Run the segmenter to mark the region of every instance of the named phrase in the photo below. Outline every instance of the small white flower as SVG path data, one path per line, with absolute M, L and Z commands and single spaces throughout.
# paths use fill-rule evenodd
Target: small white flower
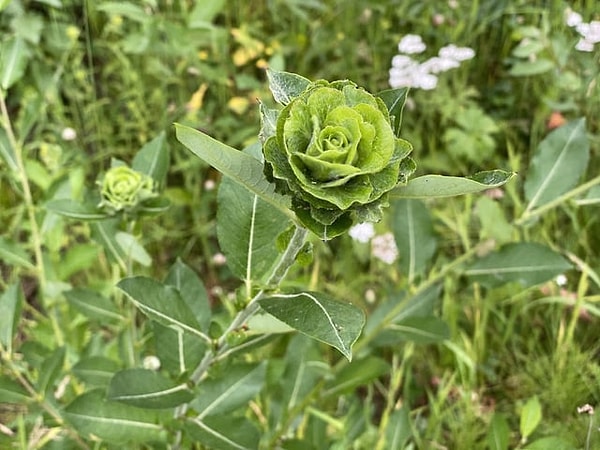
M 72 141 L 76 139 L 77 138 L 77 134 L 75 130 L 71 127 L 67 127 L 62 130 L 61 134 L 61 138 L 65 141 Z
M 457 61 L 465 61 L 471 59 L 475 56 L 475 51 L 468 47 L 458 47 L 454 44 L 450 44 L 443 47 L 439 50 L 438 55 L 442 58 L 453 59 Z
M 408 34 L 403 37 L 399 43 L 398 48 L 399 52 L 406 54 L 416 54 L 424 52 L 426 49 L 426 45 L 422 40 L 421 36 L 412 34 Z
M 403 69 L 409 67 L 411 67 L 417 64 L 412 58 L 406 55 L 395 55 L 392 59 L 392 67 L 395 68 Z
M 437 86 L 438 80 L 438 76 L 424 72 L 414 78 L 414 87 L 420 88 L 424 90 L 433 90 Z
M 574 27 L 582 23 L 583 20 L 581 14 L 578 13 L 573 11 L 570 8 L 565 11 L 566 15 L 565 21 L 568 26 L 570 27 Z
M 430 73 L 436 74 L 447 71 L 451 69 L 457 68 L 460 66 L 460 62 L 456 60 L 451 58 L 437 57 L 432 57 L 421 64 L 421 68 Z
M 389 232 L 384 234 L 376 236 L 372 239 L 371 244 L 371 252 L 374 257 L 379 259 L 387 264 L 392 264 L 398 257 L 398 251 L 394 237 L 392 233 Z
M 568 280 L 567 281 L 567 277 L 563 274 L 559 274 L 555 279 L 555 282 L 558 286 L 562 287 L 566 285 Z
M 226 264 L 226 258 L 224 254 L 220 253 L 215 253 L 212 258 L 212 262 L 217 266 L 222 266 Z
M 369 288 L 369 289 L 366 290 L 364 295 L 366 303 L 373 304 L 376 300 L 376 293 L 374 289 Z
M 355 225 L 349 229 L 349 234 L 352 239 L 361 243 L 368 243 L 375 234 L 373 223 L 366 223 L 362 223 Z
M 587 31 L 587 34 L 583 37 L 588 41 L 594 43 L 599 43 L 600 41 L 600 21 L 593 21 L 589 23 L 589 27 Z
M 156 371 L 160 369 L 161 365 L 160 359 L 157 357 L 153 355 L 149 355 L 144 358 L 142 364 L 145 369 L 150 370 Z
M 448 6 L 452 9 L 456 9 L 459 5 L 457 0 L 449 0 L 448 2 Z
M 214 180 L 210 179 L 209 179 L 204 182 L 204 189 L 207 191 L 211 191 L 215 189 L 216 184 Z
M 584 52 L 593 52 L 594 48 L 594 44 L 583 38 L 581 38 L 578 42 L 575 47 L 576 50 Z

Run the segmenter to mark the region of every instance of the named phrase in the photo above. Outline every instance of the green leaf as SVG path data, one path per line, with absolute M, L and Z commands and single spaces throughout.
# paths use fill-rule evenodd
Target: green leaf
M 291 218 L 295 217 L 289 209 L 289 199 L 274 192 L 274 185 L 268 182 L 263 173 L 263 164 L 251 156 L 228 146 L 194 129 L 176 123 L 176 134 L 179 141 L 200 158 L 222 173 L 275 207 Z
M 31 53 L 24 39 L 13 36 L 3 42 L 0 46 L 0 87 L 5 91 L 9 88 L 22 77 L 30 57 Z
M 526 404 L 524 405 L 520 415 L 520 433 L 524 443 L 537 427 L 541 421 L 542 417 L 542 411 L 540 401 L 536 395 L 528 400 Z
M 211 342 L 210 338 L 202 332 L 199 324 L 194 315 L 181 296 L 178 290 L 172 286 L 166 285 L 147 277 L 138 276 L 122 279 L 116 286 L 123 291 L 138 308 L 150 318 L 166 326 L 181 330 L 192 334 L 201 338 L 207 342 Z
M 30 260 L 30 256 L 22 247 L 15 243 L 7 240 L 3 237 L 0 237 L 0 259 L 7 264 L 11 264 L 22 267 L 29 270 L 35 270 L 35 267 Z
M 126 256 L 123 250 L 116 240 L 115 236 L 118 231 L 119 219 L 109 219 L 90 222 L 91 235 L 93 239 L 101 245 L 104 249 L 109 262 L 118 264 L 121 269 L 125 272 L 128 270 L 126 260 Z
M 47 202 L 45 205 L 46 210 L 50 211 L 69 218 L 81 220 L 100 220 L 109 218 L 110 216 L 94 206 L 82 204 L 69 199 L 58 199 Z
M 582 447 L 576 447 L 567 441 L 559 437 L 551 436 L 538 439 L 524 447 L 524 450 L 550 450 L 548 449 L 557 450 L 578 450 Z
M 89 289 L 77 288 L 72 290 L 68 291 L 63 294 L 69 303 L 87 317 L 93 320 L 96 320 L 102 323 L 107 322 L 121 321 L 125 319 L 120 313 L 116 307 L 111 301 L 95 291 Z
M 37 391 L 47 395 L 54 386 L 54 384 L 58 377 L 62 372 L 64 362 L 66 353 L 66 347 L 59 347 L 49 356 L 43 361 L 40 368 L 39 377 L 36 384 Z
M 269 83 L 269 87 L 275 100 L 282 105 L 286 105 L 301 94 L 310 84 L 310 80 L 297 74 L 269 69 L 267 71 L 267 76 Z
M 136 22 L 143 23 L 151 19 L 151 17 L 142 7 L 130 2 L 105 1 L 95 7 L 98 11 L 102 11 L 114 16 L 122 16 Z
M 469 266 L 464 273 L 473 281 L 488 287 L 495 287 L 510 282 L 518 282 L 524 287 L 528 287 L 542 283 L 572 268 L 571 264 L 563 257 L 546 246 L 535 243 L 509 243 L 498 250 L 483 257 Z
M 381 98 L 386 106 L 390 114 L 394 131 L 396 136 L 400 137 L 400 133 L 403 111 L 409 90 L 409 88 L 398 88 L 396 89 L 390 89 L 382 91 L 377 94 L 377 97 Z
M 189 419 L 186 423 L 184 427 L 185 432 L 195 441 L 201 443 L 205 448 L 209 448 L 213 450 L 242 450 L 255 449 L 259 448 L 260 434 L 259 430 L 247 419 L 243 417 L 232 417 L 228 415 L 207 417 L 203 420 L 193 419 Z
M 400 256 L 400 267 L 410 283 L 414 281 L 415 277 L 423 273 L 434 254 L 436 249 L 436 240 L 430 215 L 428 209 L 421 201 L 413 199 L 400 199 L 393 202 L 393 217 L 392 228 Z
M 264 362 L 260 364 L 239 364 L 229 367 L 223 375 L 217 378 L 205 380 L 198 385 L 198 394 L 195 399 L 191 402 L 190 406 L 199 412 L 198 419 L 203 420 L 206 416 L 225 414 L 245 405 L 257 395 L 264 386 L 266 370 L 266 365 Z
M 475 208 L 475 212 L 481 224 L 481 230 L 480 235 L 482 239 L 492 238 L 499 244 L 510 242 L 512 238 L 513 229 L 506 219 L 504 211 L 499 202 L 495 201 L 487 196 L 482 196 L 477 199 Z
M 260 280 L 264 275 L 270 272 L 270 268 L 279 255 L 276 245 L 275 237 L 284 231 L 290 223 L 287 216 L 228 178 L 222 180 L 217 197 L 218 206 L 217 213 L 217 235 L 220 247 L 227 259 L 228 266 L 236 276 L 243 280 L 250 281 Z
M 20 284 L 16 283 L 8 286 L 5 291 L 0 297 L 0 344 L 4 348 L 8 355 L 12 355 L 12 341 L 17 331 L 17 327 L 21 317 L 21 312 L 23 301 L 23 293 Z
M 104 400 L 102 390 L 96 390 L 85 393 L 77 398 L 65 408 L 64 413 L 65 417 L 82 436 L 95 436 L 100 439 L 114 443 L 164 441 L 165 433 L 159 420 L 161 416 L 159 412 L 130 406 L 119 402 Z
M 0 128 L 0 156 L 6 163 L 11 172 L 16 172 L 18 169 L 15 153 L 13 148 L 9 141 L 4 128 Z
M 585 117 L 570 122 L 551 132 L 539 145 L 531 161 L 524 186 L 525 196 L 529 203 L 526 209 L 528 211 L 551 201 L 575 186 L 587 168 L 590 148 L 585 126 Z
M 585 197 L 575 200 L 575 203 L 580 206 L 595 205 L 600 203 L 600 185 L 596 185 L 590 189 L 587 193 Z
M 378 336 L 377 343 L 381 344 L 385 342 L 386 345 L 391 345 L 399 342 L 408 341 L 420 344 L 425 344 L 438 343 L 450 338 L 450 331 L 448 325 L 442 320 L 434 316 L 429 316 L 425 317 L 409 317 L 398 322 L 391 324 Z
M 93 264 L 97 264 L 100 250 L 99 246 L 93 243 L 83 243 L 81 244 L 75 244 L 68 248 L 63 255 L 61 255 L 60 265 L 56 268 L 57 278 L 60 280 L 67 280 L 75 273 L 90 268 Z
M 153 322 L 152 324 L 154 347 L 161 364 L 161 368 L 173 374 L 181 374 L 188 371 L 199 364 L 206 350 L 207 342 L 199 339 L 194 335 Z
M 0 375 L 0 403 L 22 403 L 27 402 L 30 398 L 29 394 L 25 388 L 15 381 L 13 379 Z
M 147 175 L 153 179 L 161 186 L 164 184 L 169 164 L 169 151 L 166 142 L 166 136 L 164 131 L 151 141 L 145 144 L 136 154 L 132 162 L 132 169 Z
M 407 406 L 403 406 L 403 407 L 394 411 L 389 418 L 387 428 L 385 429 L 386 443 L 386 448 L 390 450 L 400 450 L 404 449 L 407 442 L 412 436 L 412 430 L 410 422 L 409 409 Z
M 365 317 L 363 311 L 350 303 L 339 302 L 322 293 L 308 292 L 302 292 L 293 294 L 275 294 L 268 298 L 260 299 L 259 304 L 263 309 L 283 322 L 306 335 L 337 348 L 350 362 L 352 358 L 351 347 L 358 338 L 365 322 Z
M 540 58 L 533 61 L 518 61 L 510 68 L 509 73 L 512 76 L 532 76 L 542 74 L 549 71 L 554 69 L 555 63 L 551 60 L 544 58 Z
M 381 358 L 374 356 L 369 356 L 359 360 L 355 360 L 351 363 L 346 365 L 337 373 L 335 378 L 327 384 L 323 396 L 336 396 L 353 391 L 359 386 L 368 384 L 372 381 L 385 374 L 389 373 L 390 366 L 386 361 Z
M 123 251 L 127 258 L 139 263 L 140 264 L 145 267 L 149 267 L 151 265 L 152 261 L 151 257 L 139 242 L 136 237 L 129 233 L 118 231 L 115 235 L 115 239 Z
M 116 373 L 110 382 L 107 392 L 107 399 L 117 401 L 142 408 L 153 409 L 159 409 L 172 408 L 188 402 L 192 400 L 194 396 L 192 392 L 188 387 L 186 383 L 175 383 L 171 381 L 154 371 L 140 368 L 134 368 L 132 369 L 126 369 Z
M 389 193 L 392 198 L 433 198 L 446 197 L 476 193 L 489 189 L 502 186 L 513 177 L 516 173 L 499 170 L 494 170 L 492 171 L 480 172 L 470 177 L 460 177 L 436 175 L 426 175 L 412 179 L 404 186 L 399 186 Z
M 486 438 L 489 450 L 506 450 L 509 448 L 510 436 L 510 429 L 506 419 L 501 413 L 495 413 L 489 426 L 487 436 Z
M 165 279 L 164 284 L 172 286 L 178 290 L 182 298 L 194 315 L 202 330 L 208 330 L 210 324 L 211 314 L 209 299 L 204 285 L 196 273 L 187 265 L 178 258 L 170 269 Z
M 261 102 L 259 106 L 261 121 L 261 129 L 259 135 L 260 140 L 263 144 L 268 138 L 276 134 L 277 121 L 280 111 L 275 109 L 268 108 Z
M 226 0 L 206 0 L 200 3 L 196 3 L 188 18 L 188 26 L 191 28 L 201 27 L 211 23 L 214 19 L 223 9 L 226 3 Z
M 118 363 L 105 357 L 99 356 L 93 356 L 81 359 L 73 366 L 72 371 L 75 375 L 78 378 L 89 386 L 98 387 L 106 387 L 114 375 L 120 368 Z

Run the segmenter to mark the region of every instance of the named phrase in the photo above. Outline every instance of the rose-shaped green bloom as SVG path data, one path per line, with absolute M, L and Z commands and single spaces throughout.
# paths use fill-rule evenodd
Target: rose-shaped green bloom
M 102 199 L 99 205 L 115 212 L 123 210 L 128 211 L 133 209 L 145 200 L 156 197 L 155 186 L 152 178 L 142 173 L 136 171 L 126 166 L 116 166 L 107 171 L 101 183 L 101 193 Z
M 387 205 L 387 193 L 400 182 L 404 182 L 414 169 L 414 164 L 408 156 L 412 149 L 408 142 L 395 136 L 388 111 L 383 101 L 348 81 L 338 81 L 330 83 L 321 80 L 310 84 L 305 91 L 289 102 L 278 117 L 275 134 L 267 139 L 264 145 L 265 171 L 268 178 L 275 182 L 278 192 L 292 195 L 292 207 L 302 224 L 325 239 L 344 233 L 354 222 L 377 221 L 381 219 L 381 208 Z

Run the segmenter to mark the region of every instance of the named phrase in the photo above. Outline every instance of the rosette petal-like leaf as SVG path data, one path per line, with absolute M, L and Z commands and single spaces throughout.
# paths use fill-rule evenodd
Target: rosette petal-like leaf
M 381 219 L 381 208 L 387 205 L 387 193 L 399 183 L 405 183 L 414 169 L 414 164 L 408 156 L 412 149 L 410 143 L 397 137 L 394 133 L 389 113 L 383 101 L 348 80 L 331 82 L 320 80 L 309 84 L 307 88 L 288 103 L 279 115 L 274 133 L 266 139 L 263 147 L 266 176 L 275 184 L 278 192 L 292 196 L 292 208 L 303 225 L 324 239 L 332 238 L 342 233 L 358 221 L 377 221 Z

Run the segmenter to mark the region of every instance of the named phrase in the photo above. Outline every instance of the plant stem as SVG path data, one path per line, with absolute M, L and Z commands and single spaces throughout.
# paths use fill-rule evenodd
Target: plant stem
M 23 191 L 23 197 L 29 220 L 30 232 L 35 261 L 36 272 L 39 284 L 39 297 L 43 305 L 47 306 L 44 301 L 44 297 L 46 290 L 46 273 L 43 255 L 43 247 L 41 234 L 36 217 L 36 208 L 25 168 L 23 156 L 23 147 L 17 140 L 14 133 L 5 100 L 6 94 L 4 90 L 0 89 L 0 113 L 2 121 L 2 125 L 5 130 L 9 142 L 14 152 L 16 167 L 17 165 L 17 175 Z M 64 342 L 63 334 L 57 322 L 55 307 L 49 314 L 51 323 L 56 339 L 57 346 L 62 346 Z
M 191 383 L 196 384 L 201 380 L 213 363 L 221 358 L 221 356 L 227 352 L 229 348 L 227 341 L 229 334 L 243 326 L 250 317 L 257 313 L 260 308 L 258 301 L 265 296 L 266 289 L 261 289 L 248 303 L 244 309 L 239 312 L 216 342 L 213 348 L 207 350 L 204 356 L 192 374 L 190 378 Z M 265 282 L 266 286 L 278 285 L 285 277 L 287 273 L 295 261 L 297 256 L 303 247 L 308 234 L 308 230 L 302 227 L 297 227 L 287 247 L 279 259 L 278 263 L 274 266 L 271 273 Z M 188 404 L 183 404 L 175 412 L 175 417 L 182 417 L 188 409 Z M 179 432 L 172 448 L 174 450 L 180 448 L 181 435 Z
M 520 218 L 515 223 L 515 225 L 519 226 L 524 224 L 529 220 L 555 207 L 556 207 L 570 199 L 582 194 L 593 187 L 600 184 L 600 175 L 573 189 L 549 202 L 537 208 L 531 209 L 527 208 Z

